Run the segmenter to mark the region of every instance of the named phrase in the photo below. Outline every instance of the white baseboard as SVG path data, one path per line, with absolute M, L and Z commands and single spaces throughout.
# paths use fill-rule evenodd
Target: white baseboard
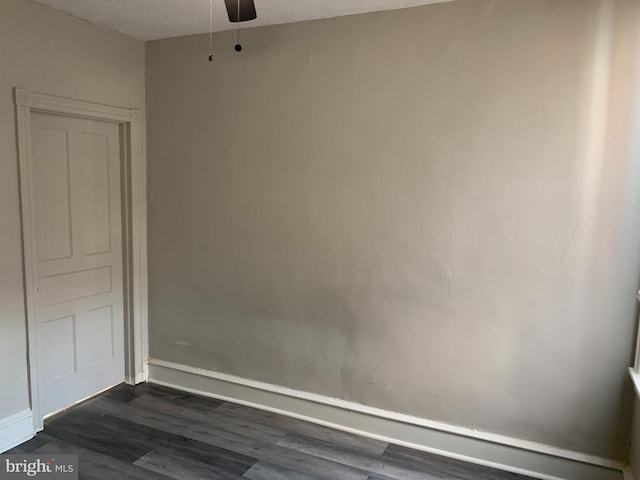
M 281 414 L 365 436 L 416 449 L 545 480 L 624 480 L 624 464 L 590 455 L 500 435 L 459 427 L 333 398 L 216 372 L 154 359 L 149 359 L 149 381 L 155 383 Z
M 34 435 L 34 428 L 32 415 L 32 411 L 27 409 L 4 419 L 0 420 L 0 453 L 4 452 L 31 439 Z
M 147 371 L 136 374 L 135 376 L 126 376 L 125 379 L 125 383 L 126 383 L 130 385 L 135 385 L 146 382 L 148 380 L 148 376 Z

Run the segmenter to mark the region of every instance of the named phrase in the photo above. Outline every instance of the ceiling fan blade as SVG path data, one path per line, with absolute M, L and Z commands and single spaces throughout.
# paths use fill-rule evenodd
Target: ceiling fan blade
M 230 22 L 242 22 L 257 19 L 257 14 L 255 5 L 253 0 L 239 0 L 239 19 L 238 16 L 238 0 L 225 0 L 225 4 Z

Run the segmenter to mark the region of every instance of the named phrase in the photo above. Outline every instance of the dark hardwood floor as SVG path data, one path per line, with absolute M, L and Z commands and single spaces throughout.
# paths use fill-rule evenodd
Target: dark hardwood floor
M 401 447 L 335 430 L 284 416 L 148 384 L 135 386 L 121 385 L 101 395 L 61 413 L 47 421 L 43 433 L 7 453 L 79 454 L 81 479 L 92 480 L 204 479 L 293 480 L 445 480 L 477 479 L 484 480 L 520 480 L 528 478 Z

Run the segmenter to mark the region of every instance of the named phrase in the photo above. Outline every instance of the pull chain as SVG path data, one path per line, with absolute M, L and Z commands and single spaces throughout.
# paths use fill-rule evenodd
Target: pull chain
M 209 57 L 208 57 L 210 62 L 213 61 L 213 0 L 209 0 L 209 52 Z
M 238 0 L 237 3 L 237 42 L 234 48 L 236 52 L 241 52 L 242 50 L 242 46 L 240 43 L 240 0 Z

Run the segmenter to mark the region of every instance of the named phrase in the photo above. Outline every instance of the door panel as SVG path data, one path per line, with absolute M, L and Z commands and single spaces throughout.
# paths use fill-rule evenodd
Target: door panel
M 81 188 L 82 202 L 82 217 L 85 255 L 108 253 L 111 249 L 111 230 L 109 162 L 109 139 L 106 135 L 84 134 L 81 138 L 84 160 L 84 180 Z
M 124 380 L 124 340 L 119 128 L 117 124 L 53 115 L 34 113 L 32 117 L 32 175 L 34 198 L 37 291 L 36 332 L 39 370 L 40 402 L 43 416 Z
M 71 207 L 70 203 L 68 135 L 65 130 L 38 128 L 33 128 L 33 136 L 39 140 L 33 143 L 32 148 L 33 159 L 47 157 L 47 162 L 39 161 L 33 172 L 33 189 L 35 197 L 36 211 L 36 242 L 40 246 L 38 258 L 42 261 L 48 261 L 72 257 L 71 224 Z

